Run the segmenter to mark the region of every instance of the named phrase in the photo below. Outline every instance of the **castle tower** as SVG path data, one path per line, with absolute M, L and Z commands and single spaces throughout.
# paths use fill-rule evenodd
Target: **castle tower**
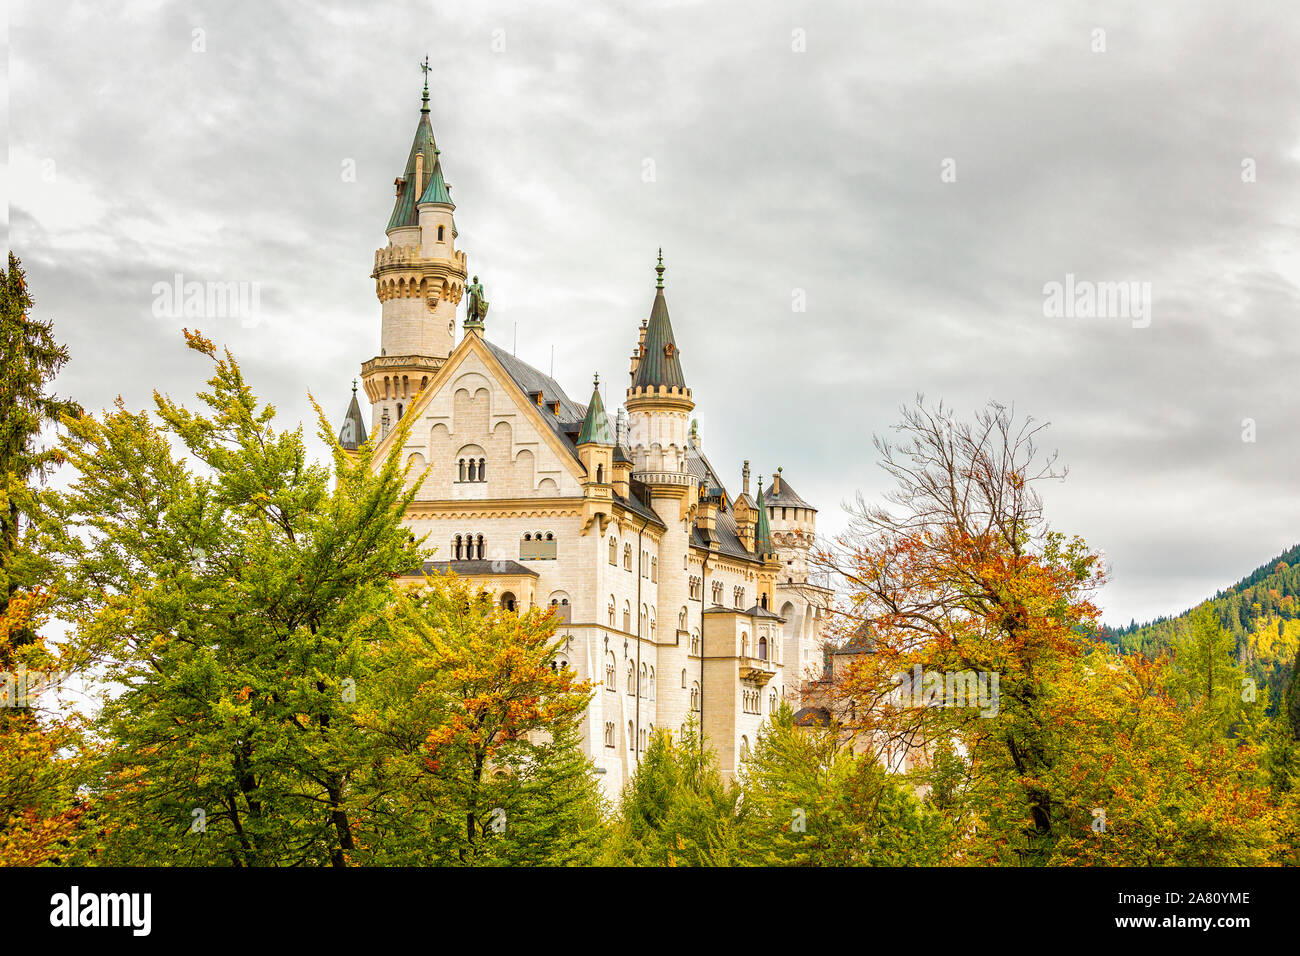
M 815 539 L 815 519 L 817 509 L 801 498 L 783 477 L 783 469 L 778 468 L 764 502 L 769 517 L 775 548 L 781 567 L 778 578 L 780 584 L 804 584 L 808 582 L 809 553 Z
M 388 245 L 376 252 L 373 276 L 381 309 L 381 347 L 379 355 L 361 366 L 366 394 L 372 404 L 372 430 L 382 439 L 387 427 L 392 427 L 453 350 L 455 337 L 455 314 L 465 287 L 467 264 L 465 253 L 456 248 L 455 206 L 444 176 L 429 117 L 428 59 L 421 65 L 426 74 L 419 122 L 403 174 L 395 180 L 396 200 L 387 228 Z
M 635 370 L 624 401 L 629 417 L 629 451 L 634 465 L 633 476 L 653 487 L 686 487 L 691 484 L 687 463 L 687 449 L 689 416 L 694 407 L 691 390 L 686 387 L 664 294 L 662 249 L 658 260 L 656 293 L 649 319 L 640 331 L 640 339 L 634 357 Z

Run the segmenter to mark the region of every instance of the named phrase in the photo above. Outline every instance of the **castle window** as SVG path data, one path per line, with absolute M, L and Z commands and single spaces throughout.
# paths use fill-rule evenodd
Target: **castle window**
M 516 600 L 515 595 L 511 592 L 504 592 L 501 597 L 501 606 L 506 610 L 512 612 L 516 610 Z
M 596 482 L 599 484 L 604 484 L 604 479 L 603 464 L 598 464 L 596 470 Z
M 774 687 L 770 692 L 769 697 L 769 714 L 775 713 L 777 706 L 777 693 Z
M 607 748 L 615 748 L 615 726 L 613 722 L 606 722 L 604 726 L 604 743 Z
M 744 761 L 748 760 L 750 756 L 750 748 L 747 736 L 742 735 L 741 740 L 740 755 L 740 759 Z
M 694 711 L 699 711 L 701 702 L 700 687 L 698 681 L 692 682 L 690 693 L 690 708 Z
M 787 517 L 787 509 L 786 507 L 782 507 L 782 514 L 781 516 L 784 521 Z
M 628 696 L 635 696 L 636 691 L 635 688 L 635 669 L 633 663 L 629 660 L 627 668 L 627 677 L 626 692 Z
M 758 658 L 761 660 L 767 660 L 767 654 L 768 650 L 767 639 L 764 637 L 760 637 L 758 643 Z
M 634 723 L 629 720 L 628 727 L 628 747 L 630 751 L 635 752 L 635 742 L 636 744 L 635 736 Z
M 630 602 L 625 601 L 623 612 L 623 629 L 626 633 L 631 631 L 631 619 Z
M 397 417 L 399 421 L 402 417 L 404 412 L 404 408 L 402 403 L 398 403 L 396 407 L 397 409 Z
M 478 464 L 478 481 L 482 482 L 486 481 L 486 460 L 480 457 Z
M 444 242 L 444 226 L 440 224 L 437 228 L 437 242 Z
M 700 634 L 698 630 L 692 632 L 690 646 L 690 654 L 693 656 L 700 656 Z
M 457 480 L 464 483 L 467 479 L 467 464 L 466 459 L 462 458 L 458 460 L 458 476 Z
M 482 560 L 485 553 L 484 536 L 480 534 L 477 537 L 477 559 Z
M 612 565 L 617 566 L 617 541 L 615 537 L 611 536 L 609 539 L 609 564 Z
M 681 676 L 681 686 L 684 690 L 687 686 L 687 673 L 686 669 L 682 669 Z
M 648 578 L 650 571 L 650 563 L 647 551 L 642 550 L 641 555 L 641 574 L 643 578 Z
M 555 560 L 557 556 L 557 543 L 552 532 L 544 534 L 539 531 L 534 533 L 525 533 L 520 543 L 520 560 Z
M 615 606 L 615 600 L 612 594 L 609 599 L 608 608 L 608 626 L 612 628 L 615 626 L 615 615 L 616 611 Z
M 687 627 L 687 608 L 683 606 L 679 612 L 678 625 L 678 630 L 685 631 Z
M 640 670 L 640 681 L 638 689 L 639 696 L 646 698 L 648 689 L 647 666 L 642 663 Z
M 653 557 L 652 556 L 650 565 L 651 571 L 651 581 L 657 583 L 657 558 Z
M 630 543 L 626 543 L 624 547 L 624 569 L 629 571 L 632 570 L 632 549 Z
M 749 638 L 747 632 L 742 632 L 741 647 L 741 657 L 749 657 Z
M 453 554 L 454 556 L 453 560 L 462 560 L 462 537 L 458 534 L 454 540 Z
M 650 700 L 655 700 L 655 674 L 654 669 L 652 666 L 649 670 L 649 685 L 648 696 Z
M 605 687 L 607 691 L 612 693 L 616 691 L 616 662 L 612 652 L 607 652 L 605 666 Z

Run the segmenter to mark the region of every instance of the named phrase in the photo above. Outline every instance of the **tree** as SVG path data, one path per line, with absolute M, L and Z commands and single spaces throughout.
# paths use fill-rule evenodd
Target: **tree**
M 1104 578 L 1099 558 L 1079 539 L 1068 539 L 1046 527 L 1038 485 L 1063 478 L 1054 455 L 1040 456 L 1035 443 L 1044 426 L 1029 419 L 1018 421 L 1008 408 L 992 402 L 972 423 L 958 422 L 946 406 L 930 407 L 921 399 L 904 410 L 897 443 L 877 438 L 883 468 L 897 483 L 885 506 L 870 506 L 859 496 L 847 533 L 815 557 L 822 568 L 842 575 L 852 591 L 845 631 L 871 633 L 876 649 L 851 667 L 843 690 L 866 720 L 866 735 L 878 745 L 927 749 L 959 742 L 974 773 L 1009 773 L 1018 809 L 1004 820 L 1027 862 L 1042 860 L 1062 822 L 1051 791 L 1042 784 L 1054 768 L 1054 729 L 1043 720 L 1053 679 L 1091 646 L 1085 632 L 1095 627 L 1098 612 L 1087 596 Z M 917 670 L 945 686 L 951 674 L 999 675 L 999 695 L 992 707 L 930 706 L 914 697 L 898 706 L 896 676 Z M 967 832 L 971 820 L 956 820 L 957 832 Z
M 495 605 L 490 595 L 451 574 L 434 578 L 374 622 L 374 689 L 365 700 L 364 724 L 380 741 L 375 769 L 358 786 L 377 795 L 367 822 L 376 862 L 412 864 L 566 864 L 590 862 L 601 844 L 604 810 L 592 764 L 582 753 L 579 726 L 591 695 L 591 686 L 555 660 L 564 640 L 556 636 L 557 617 L 537 607 L 520 613 Z
M 51 569 L 44 557 L 23 542 L 24 534 L 38 518 L 39 506 L 36 486 L 63 458 L 57 448 L 40 449 L 35 446 L 45 426 L 57 426 L 63 417 L 80 415 L 79 406 L 48 392 L 49 385 L 68 359 L 67 349 L 53 338 L 52 323 L 29 315 L 33 304 L 19 259 L 10 251 L 7 271 L 0 269 L 0 615 L 18 590 L 30 591 L 50 581 Z M 11 631 L 9 655 L 36 639 L 35 632 L 25 625 L 18 625 Z M 0 659 L 0 670 L 13 670 L 17 661 L 5 656 Z
M 69 491 L 54 498 L 59 520 L 51 523 L 49 546 L 70 573 L 62 607 L 74 628 L 70 646 L 83 664 L 101 666 L 121 691 L 106 702 L 97 722 L 95 852 L 107 862 L 345 865 L 354 849 L 355 799 L 350 782 L 370 756 L 369 742 L 353 718 L 356 686 L 367 681 L 364 622 L 392 598 L 392 577 L 419 567 L 422 553 L 400 521 L 411 496 L 395 457 L 374 468 L 369 444 L 352 460 L 333 442 L 333 431 L 320 413 L 320 435 L 333 446 L 334 488 L 329 468 L 307 461 L 301 430 L 274 431 L 274 409 L 260 404 L 228 351 L 223 359 L 200 334 L 186 332 L 188 345 L 214 363 L 202 415 L 155 394 L 156 420 L 122 407 L 72 422 L 63 448 L 78 474 Z M 200 464 L 201 472 L 173 453 L 173 442 Z
M 734 826 L 737 791 L 725 785 L 718 770 L 714 752 L 700 738 L 693 720 L 680 740 L 674 740 L 669 730 L 656 729 L 633 775 L 625 786 L 605 862 L 617 865 L 656 866 L 706 866 L 731 864 L 736 848 Z
M 742 770 L 737 823 L 737 861 L 748 865 L 769 866 L 934 865 L 943 861 L 947 840 L 941 814 L 916 798 L 906 781 L 885 772 L 871 754 L 855 755 L 840 727 L 797 728 L 791 709 L 783 703 L 761 730 L 751 757 Z

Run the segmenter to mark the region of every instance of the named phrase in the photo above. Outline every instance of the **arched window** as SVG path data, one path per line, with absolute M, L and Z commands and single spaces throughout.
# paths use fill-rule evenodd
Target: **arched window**
M 640 612 L 639 623 L 639 635 L 644 637 L 648 632 L 648 608 L 643 604 Z
M 623 612 L 623 630 L 630 633 L 631 629 L 631 615 L 630 602 L 625 601 Z
M 687 673 L 686 669 L 682 669 L 681 676 L 681 686 L 684 690 L 687 686 Z
M 501 605 L 505 610 L 512 611 L 516 611 L 516 600 L 515 595 L 511 592 L 504 592 L 501 597 Z
M 485 554 L 484 536 L 480 534 L 477 537 L 477 559 L 482 560 Z
M 444 242 L 444 226 L 440 224 L 437 228 L 437 242 Z
M 750 756 L 750 748 L 747 736 L 742 735 L 741 739 L 740 756 L 740 760 L 748 760 Z
M 749 657 L 749 638 L 747 632 L 742 632 L 741 649 L 741 657 Z
M 607 748 L 615 748 L 615 726 L 613 722 L 606 722 L 604 726 L 604 741 Z
M 640 668 L 640 681 L 638 689 L 638 695 L 642 697 L 646 697 L 648 692 L 648 688 L 647 665 L 643 663 Z
M 615 537 L 611 535 L 609 539 L 609 564 L 617 566 L 617 556 L 618 552 L 617 545 L 617 541 Z
M 685 631 L 687 628 L 687 620 L 688 610 L 684 605 L 679 612 L 678 625 L 678 630 Z
M 453 552 L 454 556 L 454 560 L 462 560 L 462 545 L 463 543 L 461 535 L 457 535 L 454 540 L 454 547 Z
M 486 482 L 486 461 L 484 458 L 480 458 L 478 462 L 478 481 L 482 482 Z
M 634 723 L 629 720 L 627 733 L 628 737 L 628 746 L 630 751 L 635 751 L 635 736 Z
M 458 481 L 463 482 L 467 481 L 467 462 L 465 458 L 461 458 L 458 462 Z
M 649 667 L 649 679 L 648 696 L 650 700 L 655 700 L 655 672 L 653 667 Z
M 760 637 L 758 641 L 758 658 L 764 661 L 768 659 L 767 654 L 768 650 L 768 646 L 766 637 Z
M 700 689 L 698 681 L 692 682 L 690 693 L 690 705 L 692 711 L 700 711 Z
M 769 695 L 769 714 L 776 713 L 778 700 L 776 689 L 772 688 Z
M 761 600 L 761 605 L 764 610 L 768 609 L 768 597 L 766 593 L 763 593 Z
M 699 656 L 700 652 L 700 634 L 698 630 L 694 630 L 691 635 L 690 650 L 690 654 L 694 656 Z
M 614 595 L 610 595 L 608 606 L 608 626 L 612 628 L 615 626 L 615 614 L 616 612 Z
M 603 464 L 598 464 L 596 470 L 596 482 L 599 484 L 604 484 L 604 479 Z
M 402 417 L 404 412 L 404 407 L 402 403 L 398 403 L 396 407 L 397 409 L 397 417 L 399 421 Z
M 630 696 L 635 696 L 636 691 L 635 684 L 635 671 L 633 663 L 629 660 L 626 672 L 627 678 L 626 694 Z
M 650 562 L 651 574 L 651 581 L 657 583 L 657 557 L 652 557 Z
M 612 693 L 616 691 L 616 663 L 615 658 L 612 652 L 607 652 L 605 666 L 605 686 L 607 691 Z
M 632 568 L 632 548 L 630 543 L 625 543 L 624 548 L 624 569 L 630 571 Z
M 468 463 L 467 481 L 472 482 L 477 481 L 477 461 L 469 458 Z
M 655 639 L 657 627 L 657 621 L 655 612 L 653 608 L 650 609 L 649 628 L 649 636 L 653 642 Z

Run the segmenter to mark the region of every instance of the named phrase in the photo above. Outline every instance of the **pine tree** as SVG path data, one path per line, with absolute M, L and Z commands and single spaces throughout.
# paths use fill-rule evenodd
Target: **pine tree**
M 49 563 L 22 540 L 39 514 L 36 486 L 62 459 L 58 448 L 37 448 L 43 427 L 59 424 L 63 416 L 79 416 L 79 406 L 48 392 L 49 385 L 68 359 L 67 349 L 53 338 L 52 323 L 29 315 L 33 304 L 19 259 L 10 251 L 7 271 L 0 271 L 0 616 L 18 591 L 34 589 L 49 582 L 52 572 Z M 14 629 L 6 655 L 12 654 L 37 639 L 34 630 L 23 626 Z M 0 670 L 12 670 L 17 662 L 9 656 L 0 657 Z

